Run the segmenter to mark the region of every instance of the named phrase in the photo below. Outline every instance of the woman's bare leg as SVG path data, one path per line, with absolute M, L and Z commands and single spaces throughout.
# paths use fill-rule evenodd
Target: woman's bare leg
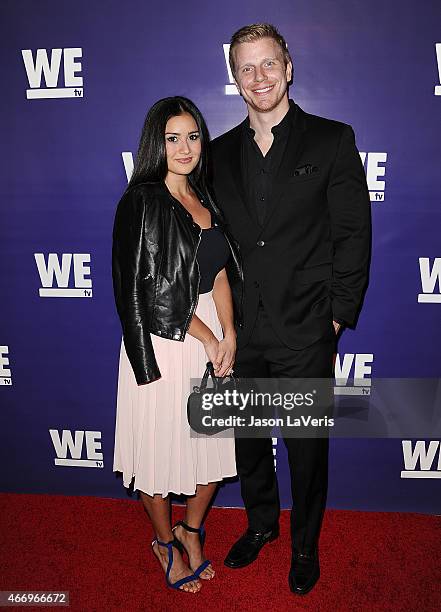
M 157 539 L 163 542 L 168 542 L 173 540 L 174 536 L 171 530 L 170 517 L 170 505 L 169 498 L 164 498 L 160 495 L 151 496 L 140 491 L 140 496 L 145 509 L 152 523 Z M 173 546 L 173 564 L 169 578 L 172 583 L 193 573 L 185 562 L 177 549 Z M 168 549 L 155 543 L 153 549 L 165 572 L 168 564 Z M 189 592 L 198 592 L 201 587 L 201 582 L 197 579 L 181 586 L 180 589 Z
M 210 483 L 206 485 L 197 485 L 195 495 L 187 498 L 186 513 L 183 521 L 191 527 L 196 528 L 200 528 L 205 514 L 209 504 L 217 488 L 217 483 Z M 199 534 L 186 531 L 182 526 L 178 526 L 175 530 L 176 537 L 182 542 L 188 552 L 190 567 L 194 570 L 205 560 L 199 538 Z M 204 579 L 210 579 L 214 577 L 215 573 L 211 564 L 199 575 Z

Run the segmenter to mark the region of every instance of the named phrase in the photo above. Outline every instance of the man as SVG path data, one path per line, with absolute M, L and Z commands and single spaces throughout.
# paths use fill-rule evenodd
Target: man
M 238 331 L 235 371 L 240 377 L 279 378 L 331 378 L 337 335 L 341 325 L 354 326 L 367 282 L 370 253 L 370 203 L 363 169 L 351 126 L 307 114 L 288 98 L 288 85 L 292 79 L 292 63 L 285 40 L 270 24 L 255 24 L 239 29 L 231 39 L 230 64 L 236 85 L 247 106 L 248 116 L 241 124 L 213 141 L 213 182 L 215 193 L 231 232 L 241 247 L 245 279 L 243 327 Z M 285 439 L 289 462 L 293 503 L 291 515 L 292 559 L 288 585 L 294 593 L 305 594 L 311 590 L 319 578 L 318 540 L 327 494 L 328 462 L 328 437 Z M 240 568 L 254 561 L 264 544 L 277 538 L 280 508 L 270 436 L 263 438 L 237 438 L 236 443 L 236 460 L 249 527 L 245 534 L 233 545 L 225 560 L 227 567 Z

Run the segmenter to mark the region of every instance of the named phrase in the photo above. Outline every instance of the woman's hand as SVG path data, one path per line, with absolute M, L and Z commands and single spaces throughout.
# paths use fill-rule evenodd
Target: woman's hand
M 211 336 L 207 341 L 203 342 L 203 344 L 208 360 L 212 362 L 215 369 L 217 368 L 215 364 L 218 352 L 219 341 L 217 339 L 212 333 Z
M 230 374 L 234 363 L 236 350 L 236 338 L 234 333 L 227 335 L 218 344 L 218 349 L 216 357 L 213 363 L 216 376 L 221 377 Z
M 214 363 L 216 376 L 221 377 L 230 373 L 235 360 L 236 346 L 236 333 L 234 327 L 233 304 L 231 291 L 225 267 L 217 274 L 213 288 L 213 297 L 218 315 L 224 334 L 224 339 L 219 342 L 218 352 Z

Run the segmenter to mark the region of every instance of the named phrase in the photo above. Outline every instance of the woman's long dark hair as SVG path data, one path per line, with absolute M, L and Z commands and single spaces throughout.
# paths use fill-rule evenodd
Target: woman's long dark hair
M 208 164 L 209 134 L 206 124 L 200 111 L 191 100 L 181 96 L 175 96 L 162 99 L 156 102 L 148 112 L 145 119 L 132 175 L 128 187 L 144 182 L 164 181 L 168 170 L 166 154 L 165 135 L 166 124 L 170 118 L 187 113 L 194 118 L 200 135 L 201 147 L 201 155 L 198 163 L 189 176 L 190 183 L 204 192 L 207 182 Z

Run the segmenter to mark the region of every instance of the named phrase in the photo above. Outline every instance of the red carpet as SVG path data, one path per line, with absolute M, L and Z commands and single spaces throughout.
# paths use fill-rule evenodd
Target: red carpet
M 172 610 L 215 611 L 284 611 L 289 609 L 329 611 L 432 611 L 441 609 L 441 517 L 412 514 L 341 511 L 326 511 L 321 541 L 321 579 L 313 592 L 303 597 L 291 595 L 287 582 L 289 566 L 289 513 L 282 512 L 280 538 L 263 549 L 257 561 L 247 568 L 235 571 L 224 568 L 222 561 L 232 542 L 245 529 L 246 521 L 243 510 L 213 508 L 207 520 L 207 553 L 217 571 L 216 577 L 197 594 L 176 592 L 166 588 L 162 572 L 150 549 L 151 530 L 141 504 L 132 501 L 66 496 L 1 494 L 0 499 L 1 541 L 0 590 L 70 590 L 70 611 L 152 610 L 160 612 Z M 175 507 L 174 517 L 181 517 L 181 508 Z M 44 607 L 28 607 L 29 610 L 55 609 Z

